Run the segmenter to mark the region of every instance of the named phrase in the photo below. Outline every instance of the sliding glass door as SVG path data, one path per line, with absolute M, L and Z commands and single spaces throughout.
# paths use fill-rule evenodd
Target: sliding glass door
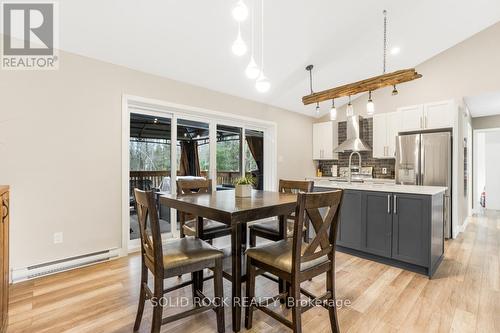
M 174 210 L 162 205 L 160 201 L 161 195 L 177 193 L 177 179 L 193 179 L 197 178 L 212 179 L 212 190 L 232 190 L 236 179 L 244 175 L 254 177 L 256 189 L 274 190 L 276 181 L 275 124 L 264 124 L 260 128 L 257 123 L 253 124 L 214 112 L 200 113 L 198 109 L 182 112 L 181 108 L 149 104 L 143 100 L 132 103 L 127 99 L 126 108 L 127 112 L 123 114 L 123 150 L 122 211 L 123 216 L 122 227 L 122 247 L 134 252 L 140 248 L 140 236 L 134 197 L 134 189 L 148 190 L 153 191 L 157 206 L 159 220 L 163 238 L 178 237 L 178 213 Z
M 256 130 L 246 129 L 245 132 L 245 145 L 244 143 L 245 150 L 244 154 L 245 164 L 245 172 L 246 176 L 250 176 L 254 178 L 256 183 L 255 187 L 259 190 L 264 190 L 264 132 Z
M 172 123 L 170 118 L 138 113 L 130 113 L 129 166 L 129 188 L 130 236 L 130 241 L 138 242 L 140 235 L 134 196 L 134 189 L 147 190 L 151 190 L 157 193 L 170 193 L 170 189 L 169 182 L 171 170 L 171 131 Z M 170 213 L 170 209 L 164 207 L 158 203 L 158 211 L 160 224 L 160 228 L 163 234 L 171 233 L 172 229 Z

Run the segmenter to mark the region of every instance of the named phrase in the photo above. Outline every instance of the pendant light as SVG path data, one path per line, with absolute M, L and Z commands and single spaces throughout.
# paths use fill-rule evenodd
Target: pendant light
M 271 84 L 269 80 L 264 74 L 264 0 L 261 0 L 261 55 L 261 68 L 260 75 L 256 82 L 255 86 L 257 91 L 261 93 L 264 93 L 270 90 Z
M 352 117 L 354 114 L 354 110 L 353 106 L 351 102 L 351 97 L 349 94 L 349 102 L 346 109 L 346 116 L 348 117 Z
M 396 87 L 396 85 L 394 85 L 393 88 L 392 95 L 394 96 L 398 95 L 398 91 Z
M 249 63 L 246 68 L 245 73 L 248 78 L 253 80 L 258 78 L 260 73 L 260 69 L 255 61 L 254 57 L 255 41 L 254 33 L 255 31 L 254 23 L 255 9 L 255 0 L 252 1 L 251 25 L 252 33 L 251 32 L 252 37 L 251 42 L 251 55 Z
M 242 22 L 246 20 L 248 16 L 248 9 L 243 0 L 239 0 L 235 6 L 232 11 L 232 15 L 234 19 L 238 22 Z
M 237 56 L 243 56 L 247 51 L 247 46 L 243 39 L 242 40 L 241 31 L 241 25 L 242 24 L 238 23 L 238 34 L 237 39 L 233 42 L 232 49 L 233 54 L 235 54 Z
M 335 121 L 337 118 L 337 111 L 335 106 L 334 99 L 332 99 L 332 106 L 330 110 L 330 119 L 331 121 Z
M 373 115 L 375 111 L 375 106 L 372 99 L 372 93 L 373 92 L 369 91 L 369 98 L 367 104 L 367 114 L 369 115 Z

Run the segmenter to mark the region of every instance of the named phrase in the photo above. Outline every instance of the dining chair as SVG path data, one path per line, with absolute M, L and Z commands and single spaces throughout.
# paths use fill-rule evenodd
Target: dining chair
M 256 247 L 256 238 L 259 237 L 274 241 L 278 241 L 282 239 L 280 234 L 278 221 L 274 220 L 252 224 L 249 228 L 250 237 L 249 242 L 250 247 Z M 286 193 L 312 192 L 314 187 L 314 181 L 296 181 L 279 179 L 279 192 Z M 287 238 L 293 237 L 294 227 L 294 212 L 286 218 Z M 304 231 L 303 236 L 305 242 L 308 242 L 309 234 L 309 223 L 304 223 Z
M 159 333 L 161 325 L 165 324 L 212 309 L 215 311 L 217 320 L 217 329 L 219 333 L 223 333 L 225 329 L 224 319 L 222 266 L 223 252 L 213 247 L 201 239 L 195 238 L 172 239 L 162 244 L 161 234 L 155 199 L 153 192 L 135 189 L 134 193 L 137 207 L 141 244 L 141 277 L 139 303 L 133 331 L 139 330 L 146 300 L 150 300 L 154 306 L 151 333 Z M 163 308 L 161 301 L 165 294 L 190 285 L 192 286 L 193 303 L 197 304 L 191 309 L 163 318 Z M 214 301 L 206 305 L 200 301 L 206 299 L 200 288 L 200 282 L 194 275 L 207 268 L 213 271 L 214 279 Z M 164 290 L 164 279 L 189 273 L 193 276 L 191 280 Z M 148 275 L 150 271 L 154 278 L 154 287 L 152 291 L 148 285 Z
M 330 324 L 332 332 L 336 333 L 340 332 L 336 308 L 335 291 L 335 243 L 338 226 L 338 214 L 343 195 L 342 189 L 328 192 L 312 193 L 299 193 L 295 212 L 294 231 L 293 238 L 250 248 L 246 251 L 247 259 L 247 275 L 246 294 L 249 306 L 245 310 L 245 325 L 247 329 L 252 329 L 253 309 L 258 309 L 290 328 L 296 333 L 301 332 L 301 314 L 319 303 L 329 311 Z M 278 295 L 260 302 L 255 302 L 255 282 L 256 276 L 264 272 L 268 272 L 284 280 L 289 284 L 289 288 Z M 320 296 L 316 296 L 300 287 L 301 283 L 323 273 L 327 274 L 326 293 Z M 286 299 L 292 313 L 292 321 L 267 308 L 268 305 L 280 299 Z M 311 222 L 316 234 L 308 244 L 303 242 L 303 225 L 307 216 Z M 302 307 L 300 301 L 302 293 L 311 300 L 306 307 Z M 320 212 L 320 208 L 327 208 L 324 219 Z
M 203 230 L 200 231 L 198 237 L 211 243 L 213 239 L 231 235 L 231 228 L 227 225 L 219 222 L 204 218 L 203 221 Z M 177 180 L 177 195 L 187 195 L 201 193 L 211 193 L 211 180 L 209 179 L 201 180 L 199 179 Z M 180 237 L 183 238 L 187 236 L 196 236 L 196 231 L 197 217 L 183 212 L 179 211 Z

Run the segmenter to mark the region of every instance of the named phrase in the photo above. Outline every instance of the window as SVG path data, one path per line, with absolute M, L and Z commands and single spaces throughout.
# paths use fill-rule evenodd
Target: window
M 242 158 L 241 153 L 242 152 L 241 145 L 242 130 L 241 128 L 222 125 L 217 125 L 217 184 L 219 189 L 230 188 L 234 187 L 234 181 L 241 176 L 241 162 Z

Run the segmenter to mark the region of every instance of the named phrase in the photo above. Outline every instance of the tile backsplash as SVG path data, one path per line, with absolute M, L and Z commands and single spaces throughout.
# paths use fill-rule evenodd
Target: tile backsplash
M 373 166 L 373 178 L 395 179 L 395 159 L 375 159 L 372 155 L 372 151 L 360 152 L 362 159 L 362 166 Z M 323 160 L 319 161 L 319 168 L 322 170 L 323 176 L 332 176 L 331 171 L 331 165 L 338 165 L 338 167 L 348 167 L 350 153 L 338 153 L 338 160 Z M 372 147 L 373 145 L 373 118 L 360 118 L 360 134 L 361 138 Z M 338 122 L 338 140 L 339 144 L 345 141 L 347 137 L 347 122 Z M 353 158 L 353 165 L 358 165 L 358 160 L 356 154 Z M 382 173 L 383 168 L 387 168 L 387 174 Z

